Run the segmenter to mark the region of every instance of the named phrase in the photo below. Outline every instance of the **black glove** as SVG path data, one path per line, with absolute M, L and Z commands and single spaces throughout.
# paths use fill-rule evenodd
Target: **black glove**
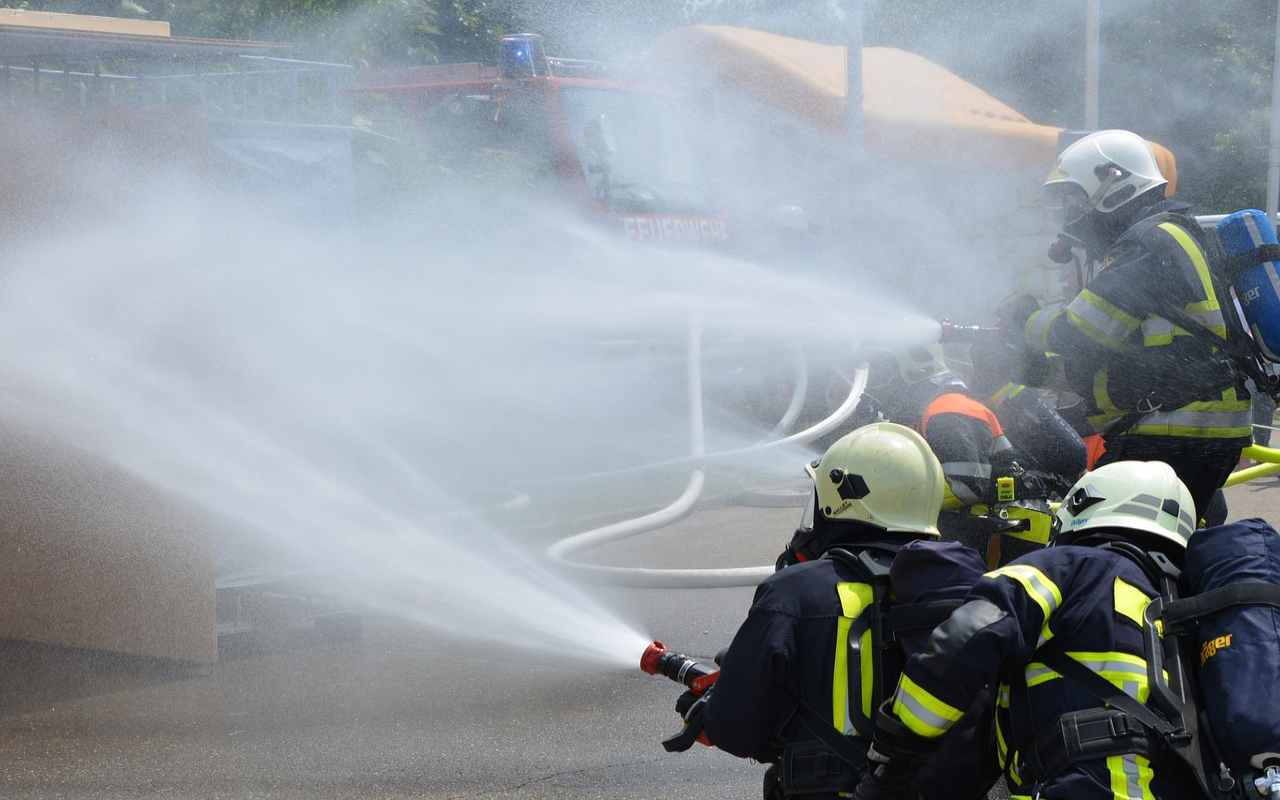
M 695 695 L 691 690 L 687 690 L 678 697 L 675 706 L 675 712 L 683 719 L 685 719 L 693 705 L 700 700 L 703 696 Z
M 913 779 L 918 769 L 918 764 L 901 759 L 894 759 L 878 752 L 873 745 L 868 751 L 868 767 L 854 792 L 854 800 L 910 800 L 914 797 Z
M 883 703 L 877 713 L 873 744 L 868 750 L 868 769 L 854 793 L 855 800 L 908 800 L 915 795 L 913 782 L 923 762 L 936 748 L 937 742 L 917 735 L 909 729 L 892 714 L 892 697 Z
M 1047 253 L 1050 260 L 1059 264 L 1069 264 L 1074 260 L 1073 247 L 1080 245 L 1080 242 L 1072 237 L 1064 235 L 1059 235 L 1051 245 Z
M 681 732 L 662 742 L 664 749 L 668 752 L 685 752 L 695 744 L 702 732 L 703 726 L 703 715 L 706 709 L 707 704 L 713 689 L 709 689 L 700 696 L 696 697 L 688 690 L 678 698 L 676 706 L 677 713 L 681 715 L 685 723 Z
M 1029 294 L 1019 294 L 1010 297 L 1001 302 L 996 311 L 996 318 L 1000 327 L 1005 330 L 1011 340 L 1022 343 L 1026 321 L 1041 307 L 1039 301 Z

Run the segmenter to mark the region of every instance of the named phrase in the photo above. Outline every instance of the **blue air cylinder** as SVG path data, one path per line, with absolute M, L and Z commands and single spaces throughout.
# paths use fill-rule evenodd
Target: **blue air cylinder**
M 1280 270 L 1274 260 L 1244 268 L 1234 279 L 1234 287 L 1248 325 L 1263 354 L 1269 361 L 1280 363 Z M 1218 223 L 1216 230 L 1223 248 L 1228 257 L 1248 256 L 1262 244 L 1277 244 L 1277 236 L 1274 225 L 1264 212 L 1254 209 L 1245 209 L 1228 215 Z

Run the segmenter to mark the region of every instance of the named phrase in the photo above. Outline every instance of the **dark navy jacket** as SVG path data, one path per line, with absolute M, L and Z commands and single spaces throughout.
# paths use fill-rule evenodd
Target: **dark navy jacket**
M 964 605 L 934 631 L 926 649 L 908 660 L 893 703 L 893 713 L 919 736 L 941 736 L 963 717 L 968 700 L 985 686 L 998 684 L 997 743 L 1002 760 L 1010 769 L 1010 789 L 1015 797 L 1030 794 L 1029 780 L 1023 781 L 1028 747 L 1036 738 L 1051 732 L 1062 713 L 1100 707 L 1097 697 L 1036 661 L 1036 650 L 1054 638 L 1067 653 L 1144 703 L 1149 693 L 1139 619 L 1146 605 L 1158 591 L 1136 562 L 1116 552 L 1095 547 L 1063 546 L 1034 552 L 988 574 L 976 584 Z M 1041 796 L 1077 800 L 1143 800 L 1199 797 L 1195 786 L 1163 772 L 1142 756 L 1128 755 L 1079 764 L 1046 782 Z M 1017 675 L 1026 680 L 1026 693 L 1019 691 Z
M 795 714 L 800 701 L 835 725 L 837 696 L 845 699 L 854 714 L 860 701 L 838 681 L 840 653 L 847 643 L 837 635 L 847 636 L 847 603 L 852 592 L 848 586 L 861 580 L 848 566 L 825 558 L 784 568 L 760 585 L 747 617 L 723 659 L 722 671 L 704 714 L 705 732 L 712 744 L 734 755 L 765 761 L 778 760 L 783 743 L 796 737 L 809 738 Z M 984 569 L 977 553 L 957 543 L 915 541 L 907 544 L 892 562 L 894 594 L 906 602 L 963 598 Z M 983 797 L 994 776 L 974 775 L 982 744 L 973 736 L 956 774 L 987 782 L 966 795 L 954 782 L 947 786 L 947 798 Z M 893 690 L 895 675 L 885 678 L 885 692 Z M 877 552 L 875 558 L 888 567 L 891 559 Z M 853 733 L 851 724 L 840 718 L 844 732 Z M 912 640 L 921 647 L 927 638 L 922 635 Z M 856 670 L 859 665 L 846 663 L 845 670 Z M 856 552 L 859 547 L 845 544 L 845 548 Z

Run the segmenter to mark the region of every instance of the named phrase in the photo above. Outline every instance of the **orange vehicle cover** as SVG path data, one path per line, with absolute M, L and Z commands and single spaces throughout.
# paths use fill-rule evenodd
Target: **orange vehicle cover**
M 1048 169 L 1057 156 L 1060 128 L 1038 124 L 952 72 L 920 56 L 894 48 L 872 47 L 863 48 L 863 104 L 866 147 L 875 154 L 907 160 L 961 161 L 977 165 Z M 847 49 L 755 30 L 723 26 L 695 26 L 673 30 L 660 37 L 655 46 L 656 59 L 679 68 L 693 68 L 768 105 L 782 109 L 821 128 L 835 132 L 844 129 L 847 98 Z M 1171 153 L 1157 144 L 1154 148 L 1167 174 L 1176 174 Z

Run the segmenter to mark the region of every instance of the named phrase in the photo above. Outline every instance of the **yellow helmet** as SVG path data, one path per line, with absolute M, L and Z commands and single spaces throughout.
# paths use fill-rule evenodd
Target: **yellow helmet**
M 940 463 L 922 436 L 911 429 L 895 423 L 881 422 L 861 427 L 844 436 L 829 448 L 822 458 L 808 465 L 807 471 L 814 482 L 817 511 L 829 520 L 863 522 L 889 531 L 940 536 L 937 521 L 943 502 L 945 478 Z

